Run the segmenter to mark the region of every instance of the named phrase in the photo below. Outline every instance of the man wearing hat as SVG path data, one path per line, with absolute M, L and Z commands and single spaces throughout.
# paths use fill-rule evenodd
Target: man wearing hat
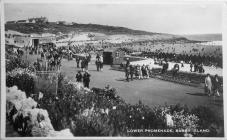
M 88 70 L 86 70 L 83 76 L 83 80 L 84 86 L 85 87 L 89 88 L 90 78 L 91 75 L 88 73 Z

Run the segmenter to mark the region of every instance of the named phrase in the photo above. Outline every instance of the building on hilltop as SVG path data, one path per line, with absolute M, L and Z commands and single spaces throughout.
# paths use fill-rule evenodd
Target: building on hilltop
M 45 17 L 40 17 L 38 18 L 30 18 L 28 19 L 29 23 L 39 23 L 37 24 L 43 23 L 47 23 L 48 21 L 49 20 Z
M 66 21 L 57 21 L 56 24 L 63 25 L 67 24 L 66 23 Z
M 45 17 L 40 17 L 38 18 L 28 18 L 27 20 L 23 20 L 11 21 L 7 21 L 6 24 L 22 23 L 36 23 L 41 24 L 39 23 L 43 24 L 41 23 L 47 23 L 48 21 L 49 20 Z

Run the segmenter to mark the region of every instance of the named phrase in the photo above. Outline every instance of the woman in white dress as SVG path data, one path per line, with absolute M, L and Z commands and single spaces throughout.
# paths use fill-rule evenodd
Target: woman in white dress
M 212 92 L 212 83 L 211 79 L 210 74 L 207 74 L 206 78 L 205 76 L 205 94 L 209 94 L 207 95 L 210 96 Z

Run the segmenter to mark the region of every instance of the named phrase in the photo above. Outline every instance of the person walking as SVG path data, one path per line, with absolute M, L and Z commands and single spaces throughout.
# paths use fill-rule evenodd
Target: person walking
M 99 60 L 100 59 L 100 55 L 98 54 L 97 53 L 96 59 Z
M 88 64 L 89 62 L 87 56 L 84 60 L 85 71 L 86 70 L 88 70 Z
M 133 80 L 134 70 L 134 68 L 131 64 L 130 67 L 130 76 L 131 80 Z
M 79 72 L 76 74 L 76 81 L 78 82 L 82 82 L 83 75 L 82 77 L 81 71 L 77 71 Z
M 217 74 L 214 76 L 213 86 L 214 94 L 214 96 L 220 96 L 219 92 L 220 84 L 219 78 Z
M 210 74 L 207 74 L 205 78 L 205 94 L 209 94 L 207 95 L 210 96 L 212 92 L 212 83 L 211 79 Z
M 80 68 L 79 64 L 80 62 L 80 58 L 78 57 L 76 57 L 77 68 Z
M 85 60 L 83 58 L 81 61 L 81 70 L 84 71 L 85 67 Z
M 89 52 L 88 57 L 88 62 L 92 61 L 91 60 L 91 54 Z
M 139 64 L 138 70 L 139 68 L 139 79 L 143 79 L 142 74 L 141 66 Z
M 83 80 L 84 86 L 85 87 L 89 88 L 90 78 L 91 75 L 88 73 L 88 70 L 86 70 L 83 76 Z
M 44 59 L 44 52 L 42 50 L 41 55 L 41 59 Z
M 179 64 L 175 64 L 173 70 L 173 74 L 172 72 L 173 75 L 171 76 L 176 77 L 177 74 L 180 68 L 179 69 Z
M 197 72 L 198 70 L 198 65 L 197 61 L 194 65 L 194 72 Z
M 193 69 L 193 64 L 194 63 L 190 62 L 190 72 L 193 72 L 192 67 Z
M 130 68 L 131 67 L 127 66 L 125 67 L 125 73 L 126 79 L 129 83 L 129 81 Z
M 167 72 L 169 65 L 167 61 L 163 61 L 163 65 L 162 63 L 163 66 L 161 74 L 162 73 L 163 74 Z
M 127 68 L 130 64 L 129 58 L 126 58 L 126 66 Z
M 102 72 L 103 68 L 103 57 L 104 56 L 100 55 L 100 69 Z
M 146 76 L 146 72 L 144 63 L 141 68 L 142 73 L 142 77 L 145 78 Z
M 95 63 L 97 68 L 97 71 L 101 70 L 100 69 L 100 63 L 99 59 L 96 59 Z
M 165 71 L 166 73 L 169 67 L 169 64 L 167 60 L 166 59 L 165 66 Z
M 149 78 L 150 77 L 149 72 L 149 66 L 147 66 L 149 65 L 145 66 L 146 76 L 146 78 Z
M 184 63 L 182 59 L 180 62 L 181 63 L 181 67 L 184 67 Z

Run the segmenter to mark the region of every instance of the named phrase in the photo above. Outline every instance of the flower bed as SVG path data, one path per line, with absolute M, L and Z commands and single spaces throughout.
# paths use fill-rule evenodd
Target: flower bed
M 180 71 L 180 73 L 179 71 L 175 78 L 181 79 L 187 82 L 190 81 L 190 82 L 199 83 L 204 83 L 204 81 L 206 74 L 196 73 L 188 72 L 184 72 Z M 160 75 L 160 74 L 162 70 L 161 68 L 153 68 L 152 71 L 153 74 L 156 75 Z M 168 71 L 162 76 L 167 76 L 172 77 L 172 71 Z M 223 82 L 223 77 L 220 77 L 221 83 Z M 213 77 L 212 75 L 211 77 Z
M 58 92 L 58 96 L 51 96 L 47 94 L 49 96 L 44 96 L 43 103 L 40 102 L 41 107 L 48 110 L 53 127 L 57 130 L 68 128 L 70 128 L 74 136 L 182 136 L 216 136 L 221 134 L 211 132 L 209 133 L 198 133 L 193 131 L 200 128 L 206 129 L 210 129 L 210 125 L 213 123 L 218 124 L 217 122 L 210 123 L 210 119 L 206 119 L 197 112 L 201 107 L 194 108 L 193 110 L 189 110 L 187 107 L 183 107 L 179 105 L 153 108 L 147 106 L 140 102 L 138 104 L 134 105 L 129 104 L 119 97 L 115 89 L 103 89 L 93 88 L 91 91 L 83 88 L 80 84 L 69 82 L 62 80 Z M 128 131 L 135 128 L 138 129 L 186 129 L 190 131 L 186 133 L 179 132 L 173 133 L 167 133 L 163 132 L 157 133 L 129 133 Z M 203 109 L 209 113 L 213 112 L 208 108 L 204 107 Z M 221 120 L 211 115 L 212 120 Z
M 11 71 L 6 73 L 6 85 L 7 87 L 11 87 L 15 85 L 20 89 L 20 90 L 25 91 L 25 92 L 28 97 L 32 94 L 34 93 L 34 88 L 35 90 L 34 83 L 34 78 L 36 77 L 34 73 L 26 68 L 25 69 L 19 68 L 17 68 Z
M 7 60 L 6 58 L 6 69 L 7 73 L 9 71 L 11 71 L 17 68 L 28 68 L 29 65 L 23 61 L 22 60 L 22 59 L 16 56 L 10 56 L 10 58 L 9 56 Z

